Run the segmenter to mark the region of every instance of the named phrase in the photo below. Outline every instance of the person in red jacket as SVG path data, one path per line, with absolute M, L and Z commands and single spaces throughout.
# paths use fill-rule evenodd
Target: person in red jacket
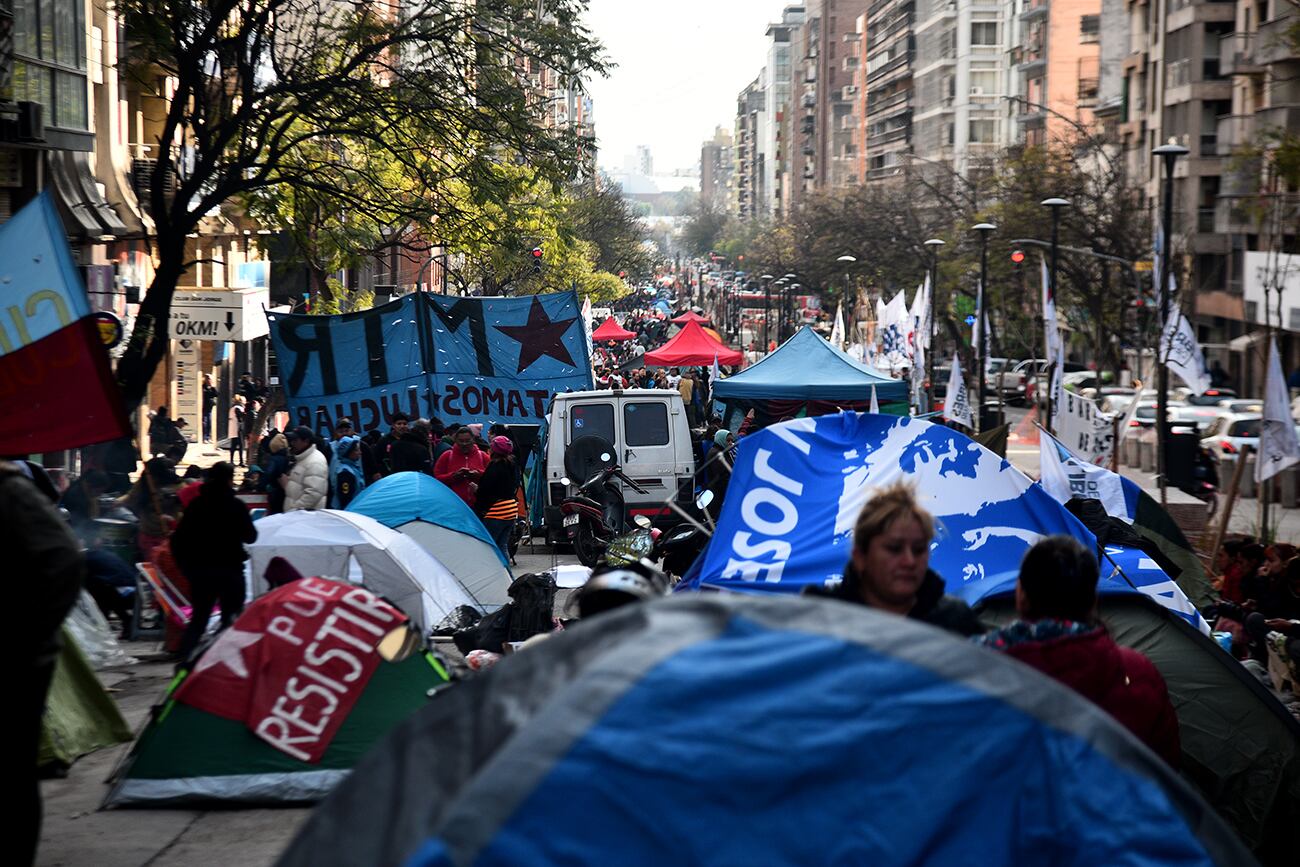
M 1118 645 L 1097 618 L 1098 563 L 1091 552 L 1071 536 L 1052 536 L 1037 543 L 1023 559 L 1016 588 L 1016 607 L 1021 619 L 976 640 L 985 646 L 1002 651 L 1075 690 L 1114 717 L 1170 765 L 1177 768 L 1181 754 L 1178 723 L 1163 677 L 1150 660 L 1138 652 Z
M 460 427 L 456 432 L 452 449 L 442 454 L 438 459 L 434 468 L 434 476 L 449 487 L 472 508 L 475 506 L 477 484 L 487 467 L 487 458 L 475 443 L 474 432 L 467 427 Z

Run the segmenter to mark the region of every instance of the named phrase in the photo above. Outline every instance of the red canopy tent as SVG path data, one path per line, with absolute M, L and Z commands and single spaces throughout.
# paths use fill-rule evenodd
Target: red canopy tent
M 692 311 L 688 311 L 670 320 L 673 323 L 683 325 L 688 322 L 709 323 L 711 320 Z
M 592 332 L 592 341 L 604 341 L 608 340 L 619 341 L 635 339 L 636 334 L 621 327 L 611 315 L 597 328 Z
M 679 332 L 661 347 L 643 356 L 643 363 L 649 366 L 674 367 L 688 367 L 711 366 L 715 357 L 721 365 L 740 366 L 744 359 L 743 353 L 732 349 L 707 334 L 697 321 L 687 321 Z

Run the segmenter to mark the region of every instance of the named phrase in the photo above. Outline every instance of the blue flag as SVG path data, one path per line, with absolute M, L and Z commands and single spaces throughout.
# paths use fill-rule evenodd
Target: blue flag
M 591 368 L 576 292 L 511 298 L 463 298 L 416 293 L 364 312 L 330 316 L 267 314 L 293 423 L 330 433 L 338 417 L 350 417 L 358 430 L 386 429 L 397 412 L 459 423 L 542 424 L 549 400 L 557 392 L 592 388 Z

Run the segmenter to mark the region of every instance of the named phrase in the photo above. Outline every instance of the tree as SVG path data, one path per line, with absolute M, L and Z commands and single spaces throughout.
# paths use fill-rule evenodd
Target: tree
M 644 243 L 648 238 L 648 231 L 642 219 L 636 214 L 623 196 L 621 186 L 598 179 L 592 183 L 584 185 L 577 190 L 569 202 L 567 216 L 575 235 L 594 244 L 596 255 L 592 264 L 594 269 L 616 275 L 623 273 L 630 280 L 648 279 L 653 274 L 654 258 Z
M 702 256 L 712 252 L 727 228 L 729 218 L 726 212 L 710 202 L 698 201 L 682 229 L 682 244 L 687 253 L 697 256 Z
M 167 348 L 167 324 L 174 289 L 187 267 L 186 236 L 197 231 L 206 215 L 248 198 L 277 195 L 310 220 L 405 215 L 431 224 L 453 206 L 440 192 L 450 181 L 482 188 L 479 197 L 492 197 L 493 166 L 502 159 L 522 163 L 558 182 L 573 175 L 581 143 L 572 132 L 545 128 L 541 96 L 529 88 L 527 68 L 531 62 L 575 77 L 604 71 L 597 44 L 579 21 L 586 0 L 478 0 L 416 0 L 401 7 L 314 0 L 118 0 L 134 48 L 128 73 L 166 105 L 157 133 L 148 210 L 154 224 L 155 277 L 141 303 L 137 324 L 116 373 L 127 407 L 137 406 Z M 384 179 L 393 168 L 401 172 L 400 196 L 385 186 Z

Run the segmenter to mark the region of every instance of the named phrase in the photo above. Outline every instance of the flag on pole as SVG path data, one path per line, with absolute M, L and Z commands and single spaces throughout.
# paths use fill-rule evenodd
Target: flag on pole
M 1041 268 L 1042 306 L 1045 335 L 1045 356 L 1050 362 L 1058 357 L 1058 348 L 1061 343 L 1060 333 L 1057 317 L 1055 300 L 1051 291 L 1050 275 L 1046 258 L 1041 258 Z M 1058 366 L 1056 374 L 1062 373 Z
M 1081 458 L 1045 431 L 1040 431 L 1040 483 L 1046 492 L 1059 502 L 1064 504 L 1073 498 L 1099 500 L 1108 514 L 1132 524 L 1122 477 Z
M 715 353 L 710 374 L 710 401 L 712 401 L 713 390 L 718 382 L 722 379 L 722 375 L 720 367 L 718 353 Z
M 1291 414 L 1286 381 L 1282 369 L 1276 341 L 1270 342 L 1269 363 L 1266 377 L 1263 414 L 1259 440 L 1259 450 L 1255 466 L 1255 478 L 1257 482 L 1263 482 L 1300 461 L 1300 445 Z
M 944 420 L 954 421 L 968 428 L 974 427 L 970 402 L 958 355 L 954 353 L 943 415 Z
M 830 342 L 836 349 L 842 349 L 845 341 L 845 327 L 843 315 L 843 302 L 840 301 L 837 308 L 830 338 Z
M 1206 368 L 1203 355 L 1191 323 L 1179 309 L 1175 308 L 1171 314 L 1161 336 L 1159 353 L 1172 371 L 1176 373 L 1195 394 L 1200 395 L 1211 387 L 1211 378 Z
M 878 400 L 876 387 L 873 383 L 872 388 L 869 408 L 869 412 L 873 414 L 879 414 L 880 410 Z
M 0 227 L 0 307 L 7 310 L 6 321 L 0 324 L 0 454 L 21 455 L 74 448 L 130 436 L 130 429 L 111 369 L 107 352 L 49 191 L 41 194 Z

